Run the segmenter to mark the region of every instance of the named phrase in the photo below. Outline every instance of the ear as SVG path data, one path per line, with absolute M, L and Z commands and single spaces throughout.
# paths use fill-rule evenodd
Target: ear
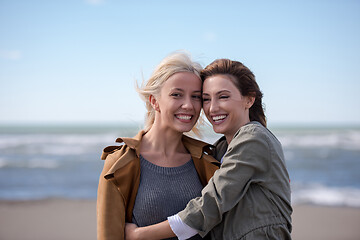
M 153 95 L 150 95 L 149 97 L 149 101 L 152 106 L 154 110 L 159 112 L 160 110 L 159 105 L 156 99 Z
M 246 96 L 246 108 L 249 109 L 251 108 L 255 101 L 255 97 L 253 96 Z

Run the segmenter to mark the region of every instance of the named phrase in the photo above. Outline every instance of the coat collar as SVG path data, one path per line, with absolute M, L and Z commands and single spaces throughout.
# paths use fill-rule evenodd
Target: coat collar
M 110 163 L 109 161 L 110 166 L 107 172 L 104 176 L 107 179 L 114 177 L 114 173 L 119 169 L 124 167 L 130 163 L 139 164 L 140 162 L 135 159 L 139 159 L 141 142 L 143 136 L 146 132 L 141 130 L 135 137 L 131 138 L 120 138 L 116 139 L 116 142 L 121 143 L 125 143 L 126 147 L 120 146 L 110 146 L 104 149 L 101 159 L 105 160 L 109 157 Z M 194 160 L 202 158 L 204 153 L 207 155 L 212 155 L 213 153 L 214 146 L 196 139 L 183 135 L 182 137 L 182 141 L 186 149 L 187 149 Z M 217 166 L 219 162 L 213 158 L 206 159 Z
M 141 141 L 143 136 L 146 132 L 143 130 L 139 132 L 138 131 L 137 135 L 132 138 L 125 137 L 121 138 L 117 138 L 115 142 L 120 143 L 124 142 L 127 146 L 134 150 L 136 154 L 139 158 L 140 152 Z
M 213 150 L 213 145 L 192 138 L 185 135 L 182 136 L 182 141 L 185 147 L 189 152 L 191 155 L 197 158 L 201 158 L 202 154 L 205 152 L 209 154 L 211 154 L 212 148 Z M 133 138 L 129 138 L 125 137 L 116 139 L 116 142 L 120 143 L 124 142 L 127 146 L 134 150 L 136 154 L 139 158 L 140 152 L 141 141 L 143 136 L 146 132 L 142 130 L 134 137 Z

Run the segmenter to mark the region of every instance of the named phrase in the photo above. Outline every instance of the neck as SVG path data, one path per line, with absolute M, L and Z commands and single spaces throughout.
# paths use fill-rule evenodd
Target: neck
M 147 133 L 143 136 L 143 142 L 141 145 L 141 152 L 153 152 L 153 153 L 157 152 L 162 154 L 165 156 L 171 156 L 177 153 L 186 153 L 187 151 L 182 142 L 182 133 L 170 130 L 162 129 L 158 125 L 154 124 Z
M 228 136 L 230 135 L 225 134 L 225 139 L 226 137 L 227 144 L 230 144 L 231 140 L 232 140 L 233 136 Z

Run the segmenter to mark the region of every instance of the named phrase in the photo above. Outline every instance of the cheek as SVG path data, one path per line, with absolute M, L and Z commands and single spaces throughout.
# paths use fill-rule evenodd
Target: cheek
M 202 107 L 202 105 L 201 101 L 197 101 L 193 103 L 193 106 L 196 112 L 200 112 Z
M 203 110 L 206 116 L 207 117 L 208 117 L 209 109 L 210 105 L 208 104 L 203 104 Z

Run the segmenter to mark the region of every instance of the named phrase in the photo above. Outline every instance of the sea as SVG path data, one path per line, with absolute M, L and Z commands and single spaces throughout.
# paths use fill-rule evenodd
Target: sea
M 100 157 L 103 148 L 110 145 L 119 145 L 114 141 L 118 137 L 132 137 L 141 129 L 141 125 L 133 124 L 85 124 L 39 125 L 0 125 L 0 200 L 32 200 L 52 198 L 81 199 L 96 200 L 98 181 L 104 162 Z M 307 204 L 330 206 L 360 207 L 360 127 L 319 127 L 277 126 L 269 128 L 278 138 L 282 144 L 288 170 L 290 176 L 292 193 L 292 201 L 293 205 Z M 216 141 L 219 135 L 213 134 L 211 128 L 204 128 L 201 139 L 211 143 Z

